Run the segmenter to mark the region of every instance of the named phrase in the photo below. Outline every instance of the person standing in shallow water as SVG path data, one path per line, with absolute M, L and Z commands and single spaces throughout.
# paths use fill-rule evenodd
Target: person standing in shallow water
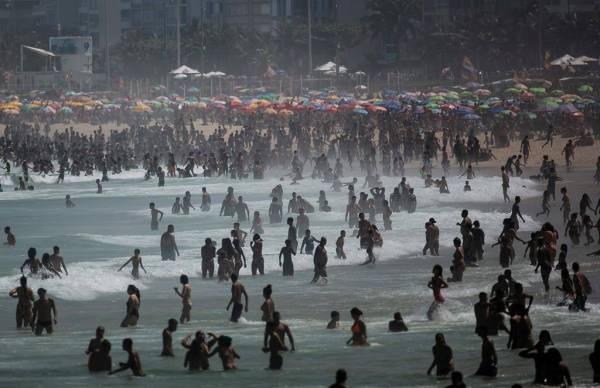
M 433 291 L 434 300 L 431 305 L 428 311 L 427 315 L 429 320 L 433 320 L 435 313 L 441 304 L 443 304 L 445 300 L 442 294 L 441 289 L 448 288 L 448 284 L 444 281 L 443 276 L 443 269 L 440 264 L 433 267 L 433 276 L 428 283 L 428 287 Z
M 27 327 L 31 325 L 32 317 L 32 305 L 34 301 L 33 290 L 27 286 L 27 279 L 25 276 L 21 276 L 20 281 L 20 286 L 13 289 L 8 293 L 10 297 L 18 299 L 16 310 L 16 324 L 18 329 L 22 327 Z
M 181 298 L 182 302 L 182 310 L 180 318 L 180 324 L 188 323 L 191 319 L 190 314 L 192 306 L 191 295 L 192 289 L 187 275 L 184 274 L 180 276 L 180 283 L 182 284 L 182 288 L 181 293 L 176 286 L 174 289 L 175 293 Z
M 149 207 L 151 211 L 151 224 L 150 226 L 151 230 L 158 230 L 159 222 L 161 222 L 164 215 L 164 213 L 156 208 L 154 203 L 152 201 L 149 205 Z
M 148 273 L 147 272 L 142 262 L 142 258 L 140 255 L 140 249 L 135 249 L 134 251 L 134 255 L 126 262 L 119 268 L 117 272 L 121 271 L 121 270 L 131 262 L 132 266 L 132 269 L 131 274 L 134 279 L 139 279 L 139 268 L 141 267 L 144 271 L 144 273 Z
M 138 288 L 133 285 L 129 285 L 127 289 L 128 299 L 126 305 L 126 316 L 121 323 L 120 327 L 127 327 L 136 326 L 139 319 L 139 312 L 140 302 L 141 296 Z
M 133 342 L 131 338 L 125 338 L 122 343 L 122 347 L 124 351 L 128 353 L 128 358 L 127 362 L 123 363 L 119 363 L 120 367 L 117 369 L 108 373 L 111 375 L 131 368 L 133 375 L 137 377 L 141 377 L 145 376 L 138 353 L 133 351 Z
M 160 245 L 162 260 L 170 260 L 175 261 L 176 257 L 180 255 L 177 246 L 175 239 L 173 235 L 174 231 L 174 226 L 169 224 L 167 230 L 161 237 Z
M 435 344 L 432 349 L 434 359 L 431 365 L 427 371 L 427 374 L 430 375 L 434 367 L 436 368 L 436 376 L 441 377 L 448 376 L 454 369 L 454 362 L 452 349 L 447 345 L 443 333 L 437 333 L 435 337 Z
M 311 283 L 315 283 L 320 279 L 318 278 L 323 278 L 324 282 L 327 283 L 327 276 L 326 267 L 328 259 L 327 254 L 325 247 L 327 240 L 325 237 L 321 237 L 319 244 L 315 249 L 314 258 L 314 276 Z
M 231 297 L 226 309 L 228 311 L 232 304 L 233 306 L 231 313 L 230 321 L 236 323 L 238 322 L 241 316 L 243 310 L 248 313 L 248 295 L 246 291 L 244 286 L 239 282 L 237 274 L 233 273 L 231 276 L 232 285 L 231 288 Z M 241 300 L 243 294 L 245 301 L 244 305 Z
M 361 310 L 356 307 L 353 307 L 350 312 L 354 322 L 351 328 L 352 336 L 347 342 L 346 345 L 357 346 L 369 346 L 367 339 L 367 331 L 365 323 L 361 319 L 363 314 Z

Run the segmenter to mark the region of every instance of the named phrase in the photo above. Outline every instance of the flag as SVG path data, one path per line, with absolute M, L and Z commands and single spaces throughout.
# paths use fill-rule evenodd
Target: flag
M 474 81 L 477 81 L 477 71 L 475 67 L 469 58 L 469 57 L 465 56 L 462 63 L 462 68 L 463 70 L 462 75 L 463 79 Z

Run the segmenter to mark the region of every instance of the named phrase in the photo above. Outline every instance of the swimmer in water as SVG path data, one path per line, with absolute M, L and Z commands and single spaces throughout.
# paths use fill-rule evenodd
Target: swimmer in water
M 25 276 L 21 276 L 20 281 L 20 286 L 13 289 L 8 293 L 10 297 L 18 299 L 16 310 L 16 324 L 18 328 L 31 326 L 32 318 L 32 305 L 34 301 L 33 290 L 27 286 L 27 279 Z
M 88 359 L 88 370 L 91 372 L 110 372 L 112 369 L 112 359 L 110 356 L 111 344 L 108 340 L 104 339 L 100 342 L 98 349 L 91 353 Z
M 63 268 L 65 273 L 68 277 L 68 271 L 64 262 L 63 258 L 60 254 L 60 249 L 58 246 L 54 246 L 53 249 L 53 253 L 49 258 L 52 268 L 56 271 L 62 274 Z
M 212 338 L 207 344 L 205 334 L 200 330 L 194 334 L 194 338 L 191 342 L 190 340 L 192 336 L 191 334 L 186 335 L 181 341 L 182 347 L 189 350 L 186 353 L 184 364 L 190 371 L 208 370 L 209 366 L 208 355 L 211 347 L 217 342 L 218 338 L 212 333 L 206 333 Z
M 13 246 L 17 245 L 16 244 L 16 238 L 12 232 L 11 233 L 11 228 L 8 226 L 7 225 L 4 229 L 4 231 L 6 235 L 6 239 L 7 239 L 4 245 Z
M 346 382 L 347 380 L 347 373 L 344 369 L 340 369 L 336 371 L 335 383 L 330 386 L 329 388 L 347 388 Z
M 47 297 L 47 291 L 43 288 L 39 288 L 37 291 L 39 298 L 33 303 L 33 315 L 31 323 L 31 327 L 35 334 L 37 336 L 41 335 L 45 329 L 47 334 L 53 334 L 53 324 L 57 325 L 57 312 L 55 303 L 53 299 Z
M 157 209 L 156 209 L 155 205 L 152 201 L 149 205 L 149 207 L 151 211 L 151 230 L 158 230 L 159 222 L 161 222 L 163 218 L 164 214 L 163 212 Z
M 360 265 L 375 264 L 375 256 L 373 252 L 374 244 L 374 233 L 373 229 L 369 229 L 368 234 L 368 236 L 366 240 L 366 244 L 367 260 Z
M 88 355 L 92 354 L 92 353 L 97 351 L 100 349 L 100 345 L 104 339 L 105 328 L 102 326 L 98 326 L 95 333 L 95 337 L 91 339 L 88 345 L 88 347 L 85 353 Z
M 65 204 L 66 208 L 73 208 L 77 205 L 71 200 L 71 197 L 68 193 L 65 198 Z
M 354 322 L 351 328 L 352 333 L 352 337 L 347 341 L 346 345 L 357 346 L 369 346 L 367 339 L 367 331 L 365 323 L 361 319 L 363 314 L 361 310 L 356 307 L 353 307 L 350 312 Z
M 182 300 L 182 310 L 180 318 L 180 324 L 189 323 L 190 319 L 190 314 L 192 306 L 191 295 L 192 289 L 187 275 L 183 274 L 180 277 L 180 282 L 182 285 L 182 289 L 180 292 L 177 287 L 173 287 L 175 292 Z
M 341 232 L 340 230 L 340 236 L 337 238 L 336 243 L 336 258 L 345 260 L 346 259 L 347 259 L 344 249 L 344 244 L 346 235 L 346 231 L 342 230 Z
M 331 319 L 328 323 L 326 328 L 329 329 L 339 329 L 340 327 L 340 313 L 337 311 L 332 311 L 330 314 Z
M 231 288 L 231 297 L 226 309 L 228 311 L 232 304 L 233 306 L 230 319 L 231 322 L 238 322 L 243 310 L 248 313 L 248 295 L 246 291 L 244 286 L 238 281 L 238 275 L 234 273 L 231 276 L 232 285 Z M 245 299 L 245 305 L 241 303 L 242 294 Z
M 292 242 L 288 239 L 289 240 L 285 240 L 285 246 L 279 252 L 279 266 L 283 268 L 283 276 L 294 276 L 294 263 L 292 260 L 292 255 L 296 257 L 296 252 L 292 246 Z M 283 263 L 281 260 L 281 256 L 283 256 Z
M 287 350 L 282 340 L 276 330 L 276 326 L 275 322 L 271 321 L 267 321 L 265 335 L 268 339 L 268 346 L 263 347 L 263 352 L 270 353 L 269 365 L 268 369 L 273 370 L 279 370 L 282 368 L 283 360 L 282 356 L 280 354 L 281 351 Z
M 405 323 L 404 322 L 400 312 L 396 312 L 394 315 L 394 319 L 388 323 L 388 330 L 391 332 L 401 332 L 408 331 L 408 329 Z
M 140 302 L 141 296 L 138 288 L 133 285 L 129 285 L 127 289 L 128 299 L 126 305 L 126 316 L 123 320 L 120 325 L 122 327 L 127 327 L 136 326 L 139 319 L 139 312 Z
M 481 360 L 480 365 L 478 369 L 475 373 L 476 376 L 492 377 L 492 378 L 497 376 L 497 356 L 493 342 L 489 339 L 488 334 L 488 330 L 486 326 L 481 326 L 478 331 L 478 335 L 482 338 L 481 355 Z
M 263 288 L 263 295 L 264 301 L 261 306 L 262 316 L 261 320 L 264 322 L 268 322 L 273 321 L 273 314 L 275 310 L 275 306 L 271 296 L 272 296 L 272 287 L 269 283 L 267 286 Z
M 128 260 L 119 268 L 117 272 L 119 272 L 120 271 L 130 263 L 132 264 L 132 269 L 131 274 L 134 279 L 139 279 L 139 268 L 141 267 L 147 275 L 147 271 L 143 265 L 142 258 L 140 255 L 140 249 L 135 249 L 134 251 L 134 255 Z
M 142 367 L 140 358 L 137 352 L 133 352 L 133 342 L 131 338 L 125 338 L 122 343 L 122 349 L 128 354 L 128 358 L 127 362 L 123 363 L 119 363 L 119 368 L 115 370 L 110 372 L 109 375 L 115 374 L 128 369 L 131 369 L 133 375 L 137 377 L 141 377 L 145 376 Z
M 437 333 L 435 337 L 435 344 L 432 349 L 434 359 L 431 365 L 427 371 L 427 374 L 430 375 L 434 367 L 436 368 L 436 375 L 438 378 L 448 376 L 454 369 L 454 362 L 452 349 L 447 345 L 443 333 Z
M 180 254 L 173 234 L 174 232 L 174 226 L 170 224 L 167 228 L 166 232 L 162 234 L 160 244 L 161 254 L 162 260 L 168 260 L 175 261 L 176 255 L 179 256 Z
M 257 274 L 264 275 L 264 259 L 262 253 L 263 241 L 257 232 L 253 237 L 252 241 L 250 244 L 253 255 L 251 265 L 252 276 L 256 276 Z
M 236 352 L 232 345 L 232 339 L 227 336 L 219 336 L 217 342 L 217 346 L 212 352 L 208 354 L 208 357 L 212 357 L 213 355 L 218 354 L 222 362 L 223 370 L 232 370 L 237 369 L 235 359 L 240 359 L 240 356 Z
M 163 330 L 162 335 L 162 347 L 161 356 L 166 357 L 174 357 L 172 342 L 172 333 L 176 331 L 178 324 L 176 319 L 172 318 L 168 320 L 168 326 Z
M 60 274 L 53 268 L 51 263 L 50 260 L 50 256 L 48 253 L 44 253 L 42 257 L 41 263 L 42 263 L 41 269 L 43 270 L 42 275 L 42 279 L 46 279 L 51 278 L 55 275 L 59 278 L 61 278 Z
M 444 303 L 444 298 L 442 294 L 441 289 L 448 288 L 448 284 L 444 281 L 443 274 L 443 269 L 440 264 L 433 267 L 433 276 L 428 283 L 428 288 L 432 289 L 433 293 L 434 299 L 428 311 L 427 315 L 429 320 L 433 320 L 435 311 L 436 312 L 440 305 Z
M 322 277 L 324 281 L 326 285 L 328 280 L 327 277 L 326 267 L 328 260 L 327 252 L 325 248 L 327 241 L 326 237 L 321 237 L 319 244 L 315 250 L 313 259 L 314 267 L 314 276 L 311 283 L 315 284 Z
M 205 245 L 201 248 L 202 267 L 202 279 L 206 279 L 207 275 L 212 280 L 214 273 L 214 259 L 216 255 L 216 249 L 211 239 L 207 238 L 205 241 Z
M 40 261 L 35 257 L 37 252 L 35 248 L 31 247 L 33 248 L 29 248 L 27 253 L 28 257 L 24 262 L 21 267 L 20 270 L 23 275 L 23 269 L 28 266 L 31 275 L 32 274 L 37 274 L 39 271 L 42 265 Z

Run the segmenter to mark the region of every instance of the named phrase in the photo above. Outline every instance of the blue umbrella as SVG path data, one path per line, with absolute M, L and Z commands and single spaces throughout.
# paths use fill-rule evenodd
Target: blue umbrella
M 463 119 L 468 120 L 479 120 L 482 118 L 478 115 L 474 114 L 468 114 L 464 116 Z
M 368 111 L 364 109 L 359 108 L 355 108 L 353 111 L 353 113 L 363 115 L 368 115 Z

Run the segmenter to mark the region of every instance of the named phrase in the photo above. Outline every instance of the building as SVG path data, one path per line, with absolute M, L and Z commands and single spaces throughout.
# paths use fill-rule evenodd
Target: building
M 0 33 L 28 33 L 42 30 L 46 31 L 67 32 L 71 33 L 77 30 L 78 25 L 79 15 L 77 11 L 80 0 L 0 0 Z

